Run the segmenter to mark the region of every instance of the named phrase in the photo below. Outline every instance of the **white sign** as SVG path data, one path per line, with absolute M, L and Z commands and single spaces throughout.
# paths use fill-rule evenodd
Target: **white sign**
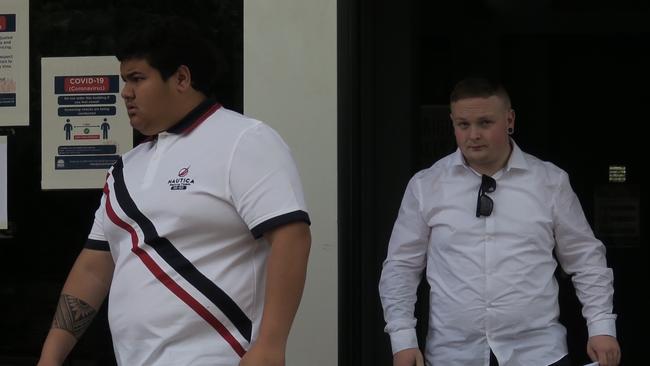
M 0 229 L 8 229 L 7 201 L 7 136 L 0 136 Z
M 132 148 L 133 131 L 129 123 L 125 107 L 119 93 L 122 87 L 118 60 L 112 56 L 101 56 L 97 57 L 41 58 L 42 76 L 42 189 L 78 189 L 103 187 L 107 169 L 115 162 L 118 156 Z
M 1 0 L 0 5 L 0 126 L 29 125 L 29 18 L 28 14 L 29 6 L 29 0 Z

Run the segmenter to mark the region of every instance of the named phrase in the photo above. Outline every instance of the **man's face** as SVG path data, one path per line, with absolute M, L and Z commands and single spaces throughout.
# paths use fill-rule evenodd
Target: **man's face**
M 510 146 L 508 128 L 514 128 L 515 113 L 499 96 L 491 96 L 487 98 L 478 97 L 461 99 L 451 104 L 451 117 L 454 127 L 456 142 L 467 162 L 471 167 L 484 174 L 492 174 L 504 166 L 510 153 Z
M 176 93 L 173 82 L 173 76 L 166 81 L 163 80 L 159 71 L 151 66 L 145 59 L 129 59 L 121 62 L 120 70 L 121 76 L 125 83 L 121 95 L 125 102 L 131 126 L 143 134 L 149 136 L 154 135 L 169 128 L 175 123 L 173 110 Z

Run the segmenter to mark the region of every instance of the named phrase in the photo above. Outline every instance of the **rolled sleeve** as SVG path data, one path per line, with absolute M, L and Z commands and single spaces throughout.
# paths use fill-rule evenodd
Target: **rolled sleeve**
M 590 322 L 587 324 L 589 337 L 600 335 L 607 335 L 611 336 L 616 337 L 615 315 L 612 317 L 596 321 Z
M 392 353 L 394 354 L 405 349 L 414 348 L 418 348 L 418 344 L 417 337 L 415 329 L 405 329 L 403 330 L 397 331 L 390 334 Z

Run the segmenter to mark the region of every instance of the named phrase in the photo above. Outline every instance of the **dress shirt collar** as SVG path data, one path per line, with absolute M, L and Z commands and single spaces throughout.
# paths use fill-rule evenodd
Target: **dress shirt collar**
M 504 169 L 501 171 L 509 171 L 513 169 L 529 170 L 530 168 L 525 156 L 525 155 L 512 138 L 510 140 L 512 147 L 512 151 Z M 452 157 L 450 161 L 450 166 L 455 167 L 463 167 L 470 170 L 474 171 L 467 163 L 464 158 L 460 149 L 457 148 Z

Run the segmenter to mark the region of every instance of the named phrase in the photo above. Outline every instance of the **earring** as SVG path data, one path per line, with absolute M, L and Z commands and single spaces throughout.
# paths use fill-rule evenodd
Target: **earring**
M 510 126 L 507 130 L 507 133 L 510 135 L 512 135 L 514 131 L 515 130 L 511 127 Z

